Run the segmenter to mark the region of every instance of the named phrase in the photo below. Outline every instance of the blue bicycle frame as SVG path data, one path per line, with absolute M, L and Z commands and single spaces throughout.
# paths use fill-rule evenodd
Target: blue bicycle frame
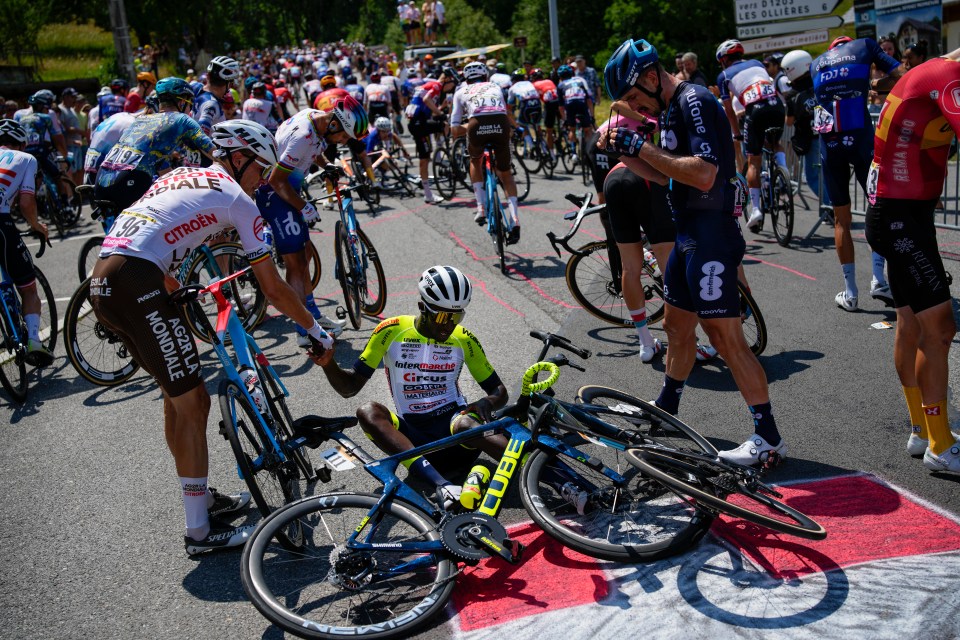
M 0 345 L 11 350 L 15 349 L 17 345 L 24 343 L 24 337 L 19 334 L 20 324 L 18 320 L 21 318 L 21 304 L 19 295 L 13 282 L 10 278 L 6 271 L 0 268 L 0 306 L 2 306 L 4 325 L 9 328 L 11 334 L 9 337 L 12 342 L 10 345 Z

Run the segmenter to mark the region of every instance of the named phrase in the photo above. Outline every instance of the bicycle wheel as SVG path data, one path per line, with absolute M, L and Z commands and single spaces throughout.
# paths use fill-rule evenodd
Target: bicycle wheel
M 487 194 L 487 203 L 488 231 L 494 244 L 494 248 L 499 259 L 499 266 L 502 274 L 507 274 L 505 259 L 505 237 L 506 231 L 504 227 L 504 215 L 496 187 L 492 183 L 492 176 L 488 174 L 486 190 Z
M 297 465 L 289 459 L 281 461 L 263 427 L 259 414 L 235 382 L 225 379 L 219 384 L 219 404 L 222 417 L 221 432 L 230 443 L 238 465 L 238 473 L 246 484 L 261 514 L 266 517 L 278 509 L 300 497 Z M 298 521 L 293 521 L 286 527 L 275 532 L 278 542 L 292 551 L 301 548 L 304 542 L 303 530 Z
M 360 291 L 362 313 L 369 316 L 377 316 L 382 313 L 386 305 L 387 295 L 387 288 L 385 274 L 379 255 L 363 229 L 357 228 L 361 257 L 361 261 L 364 266 L 363 281 L 363 286 Z
M 55 299 L 51 286 L 42 271 L 34 264 L 37 287 L 37 292 L 41 302 L 39 334 L 41 341 L 52 354 L 56 346 L 58 337 L 59 321 Z
M 140 368 L 118 336 L 96 318 L 89 300 L 90 278 L 82 282 L 71 298 L 67 306 L 64 320 L 63 337 L 67 354 L 71 364 L 82 377 L 93 384 L 100 386 L 115 386 L 129 379 Z
M 529 173 L 537 173 L 541 167 L 541 161 L 534 145 L 528 144 L 526 137 L 513 140 L 513 155 L 517 162 L 523 166 Z
M 701 454 L 646 446 L 627 450 L 627 460 L 647 476 L 713 510 L 746 520 L 779 532 L 819 541 L 826 537 L 826 532 L 822 526 L 802 513 L 776 499 L 776 492 L 756 480 L 756 471 Z M 734 502 L 726 499 L 735 495 Z
M 470 161 L 465 138 L 461 137 L 454 142 L 452 150 L 452 160 L 456 163 L 458 174 L 458 178 L 463 186 L 468 192 L 473 191 L 469 173 Z
M 557 133 L 556 142 L 557 153 L 558 159 L 567 174 L 572 174 L 577 167 L 572 156 L 568 140 L 566 138 L 566 131 L 562 130 Z
M 759 356 L 765 349 L 767 344 L 767 331 L 764 319 L 756 302 L 751 293 L 746 289 L 742 283 L 738 283 L 740 297 L 742 326 L 747 343 L 754 354 Z
M 794 204 L 789 177 L 781 166 L 776 164 L 772 184 L 772 197 L 771 218 L 774 234 L 780 246 L 787 247 L 790 243 L 792 237 L 794 221 Z
M 575 299 L 587 312 L 601 320 L 618 326 L 633 327 L 633 322 L 622 295 L 621 282 L 611 274 L 607 241 L 595 241 L 578 248 L 579 254 L 573 254 L 567 264 L 565 276 L 568 288 Z M 654 270 L 646 263 L 641 277 L 646 303 L 648 325 L 661 321 L 664 311 L 662 280 L 654 274 Z
M 416 191 L 414 188 L 412 179 L 409 175 L 409 169 L 410 163 L 406 162 L 401 171 L 397 166 L 392 166 L 391 170 L 401 189 L 405 192 L 407 196 L 412 197 L 416 195 Z M 451 163 L 451 170 L 454 176 L 455 184 L 457 180 L 457 169 L 455 165 Z
M 311 284 L 312 286 L 311 290 L 315 289 L 318 285 L 321 279 L 322 271 L 322 267 L 319 252 L 314 243 L 309 238 L 305 247 L 307 255 L 308 266 Z
M 433 166 L 434 184 L 439 194 L 445 199 L 449 201 L 455 196 L 457 185 L 457 180 L 454 167 L 448 152 L 443 148 L 439 148 L 434 152 L 433 161 Z
M 37 209 L 39 217 L 50 221 L 56 229 L 59 237 L 61 238 L 65 235 L 66 230 L 60 215 L 52 200 L 52 196 L 47 188 L 44 187 L 37 195 Z
M 105 238 L 102 236 L 95 236 L 87 239 L 81 248 L 78 258 L 78 274 L 81 282 L 90 276 L 98 258 L 102 243 Z
M 554 172 L 556 165 L 556 161 L 550 153 L 545 140 L 539 139 L 537 143 L 538 154 L 539 154 L 541 161 L 541 166 L 544 177 L 549 179 L 553 178 Z
M 62 175 L 60 178 L 60 184 L 66 183 L 68 186 L 65 193 L 61 194 L 61 198 L 66 207 L 61 209 L 61 216 L 64 224 L 67 228 L 75 226 L 79 220 L 82 213 L 83 200 L 76 190 L 76 183 L 69 177 Z
M 331 639 L 347 635 L 381 639 L 408 635 L 442 611 L 454 589 L 457 570 L 454 562 L 440 554 L 405 550 L 404 545 L 439 541 L 440 536 L 428 515 L 399 499 L 388 500 L 369 523 L 364 517 L 378 503 L 378 495 L 340 493 L 310 497 L 283 508 L 261 522 L 246 545 L 241 558 L 242 584 L 252 603 L 269 621 L 288 632 L 304 638 Z M 291 521 L 302 523 L 307 543 L 297 552 L 289 552 L 273 542 L 276 535 L 289 527 Z M 347 541 L 362 522 L 365 527 L 358 539 L 378 545 L 376 549 L 361 552 L 349 550 Z
M 256 365 L 257 375 L 271 411 L 275 427 L 275 436 L 281 444 L 285 454 L 295 462 L 303 479 L 308 483 L 316 479 L 316 470 L 312 462 L 309 448 L 303 446 L 294 448 L 289 444 L 295 439 L 292 426 L 293 419 L 286 402 L 286 397 L 277 379 L 269 373 L 267 369 L 257 361 Z
M 529 194 L 531 182 L 529 170 L 520 163 L 516 162 L 512 159 L 511 162 L 511 169 L 517 189 L 517 198 L 519 202 L 523 202 Z
M 357 277 L 355 259 L 355 254 L 346 229 L 342 222 L 338 220 L 335 229 L 336 272 L 344 297 L 344 305 L 347 311 L 353 329 L 359 329 L 361 321 L 361 296 L 356 283 Z
M 222 242 L 209 247 L 209 254 L 201 248 L 191 255 L 185 273 L 183 285 L 196 284 L 206 287 L 214 278 L 231 274 L 247 267 L 248 263 L 242 245 L 231 242 Z M 222 288 L 226 298 L 232 303 L 245 331 L 252 331 L 264 317 L 268 303 L 253 273 L 250 271 Z M 204 342 L 210 343 L 211 339 L 200 319 L 200 314 L 205 314 L 212 326 L 216 326 L 217 307 L 214 299 L 209 295 L 204 301 L 198 300 L 188 305 L 184 314 L 185 321 L 192 334 Z M 229 336 L 224 336 L 224 343 L 229 344 Z
M 15 331 L 8 318 L 6 313 L 0 313 L 0 367 L 0 384 L 10 395 L 14 402 L 21 404 L 27 399 L 28 382 L 25 355 L 26 326 L 18 312 L 13 319 L 16 324 Z M 13 315 L 15 310 L 7 306 L 7 312 Z M 13 296 L 18 294 L 11 292 Z

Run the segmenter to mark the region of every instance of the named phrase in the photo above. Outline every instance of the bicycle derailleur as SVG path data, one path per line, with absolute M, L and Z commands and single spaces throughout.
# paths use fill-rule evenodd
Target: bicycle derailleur
M 501 523 L 494 518 L 485 514 L 475 513 L 465 513 L 450 518 L 441 528 L 441 540 L 444 546 L 452 555 L 470 565 L 474 565 L 487 556 L 498 557 L 512 564 L 517 564 L 520 560 L 524 546 L 517 541 L 510 539 L 506 530 Z

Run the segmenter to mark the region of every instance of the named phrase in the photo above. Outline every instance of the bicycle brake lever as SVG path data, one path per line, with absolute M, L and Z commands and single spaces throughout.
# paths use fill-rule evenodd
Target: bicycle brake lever
M 557 240 L 556 235 L 551 231 L 546 233 L 546 235 L 558 257 L 558 258 L 562 258 L 562 255 L 557 245 Z

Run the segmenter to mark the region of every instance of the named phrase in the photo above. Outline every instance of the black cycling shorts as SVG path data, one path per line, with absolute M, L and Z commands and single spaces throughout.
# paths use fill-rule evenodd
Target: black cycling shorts
M 559 101 L 555 100 L 555 101 L 544 102 L 544 124 L 546 128 L 554 128 L 558 120 L 559 105 Z
M 444 124 L 442 121 L 430 120 L 411 120 L 409 123 L 409 132 L 414 140 L 418 159 L 428 159 L 431 157 L 432 147 L 430 136 L 435 133 L 442 133 L 444 129 Z
M 520 124 L 527 125 L 535 125 L 539 124 L 542 118 L 542 111 L 539 99 L 524 100 L 519 106 L 518 113 L 518 120 Z
M 586 102 L 574 101 L 565 105 L 565 122 L 568 127 L 573 127 L 577 126 L 586 127 L 594 127 L 594 122 Z
M 389 108 L 386 102 L 371 102 L 369 105 L 368 114 L 368 118 L 371 123 L 374 123 L 377 118 L 382 117 L 389 117 Z
M 395 428 L 409 439 L 415 447 L 433 443 L 443 438 L 453 435 L 450 424 L 453 417 L 462 411 L 463 407 L 452 404 L 447 408 L 432 412 L 429 417 L 422 418 L 413 414 L 402 418 L 391 411 L 391 419 Z M 441 475 L 457 470 L 469 468 L 479 456 L 481 450 L 465 445 L 461 445 L 442 450 L 425 456 Z
M 858 183 L 865 191 L 866 180 L 873 157 L 874 147 L 874 131 L 870 126 L 860 129 L 838 133 L 828 133 L 820 135 L 820 145 L 823 186 L 834 206 L 845 206 L 851 203 L 849 191 L 850 165 L 852 165 Z
M 878 198 L 875 204 L 868 207 L 865 225 L 866 237 L 872 249 L 887 260 L 888 280 L 896 307 L 909 307 L 915 314 L 951 300 L 946 273 L 938 248 L 934 218 L 934 209 L 939 199 L 924 201 Z
M 747 155 L 760 155 L 765 141 L 765 131 L 770 128 L 784 129 L 786 111 L 784 106 L 777 98 L 772 100 L 755 103 L 746 108 L 743 123 L 744 146 Z
M 607 176 L 612 169 L 619 161 L 619 154 L 596 147 L 600 137 L 600 132 L 596 130 L 586 144 L 586 159 L 590 169 L 596 193 L 602 193 L 604 189 L 604 182 Z
M 141 198 L 149 189 L 153 181 L 152 176 L 142 171 L 136 170 L 110 171 L 101 169 L 97 177 L 97 181 L 94 188 L 94 199 L 110 201 L 116 205 L 118 211 L 130 206 Z
M 494 150 L 496 169 L 501 172 L 510 170 L 511 144 L 510 124 L 506 114 L 493 114 L 470 118 L 466 126 L 466 132 L 468 151 L 471 159 L 480 158 L 484 152 L 484 148 L 488 145 L 492 146 Z
M 23 288 L 31 285 L 36 278 L 30 253 L 26 247 L 11 215 L 7 214 L 0 214 L 0 266 L 17 287 Z
M 172 304 L 165 288 L 163 271 L 151 262 L 138 258 L 121 255 L 112 255 L 97 261 L 90 282 L 90 299 L 96 318 L 119 336 L 136 362 L 155 379 L 168 396 L 177 397 L 192 390 L 203 383 L 198 351 L 194 338 L 185 324 L 179 306 Z
M 648 184 L 646 180 L 623 166 L 609 172 L 602 187 L 606 202 L 606 206 L 614 239 L 619 244 L 640 243 L 645 232 L 651 244 L 674 242 L 676 237 L 676 228 L 671 216 L 662 187 L 655 184 Z

